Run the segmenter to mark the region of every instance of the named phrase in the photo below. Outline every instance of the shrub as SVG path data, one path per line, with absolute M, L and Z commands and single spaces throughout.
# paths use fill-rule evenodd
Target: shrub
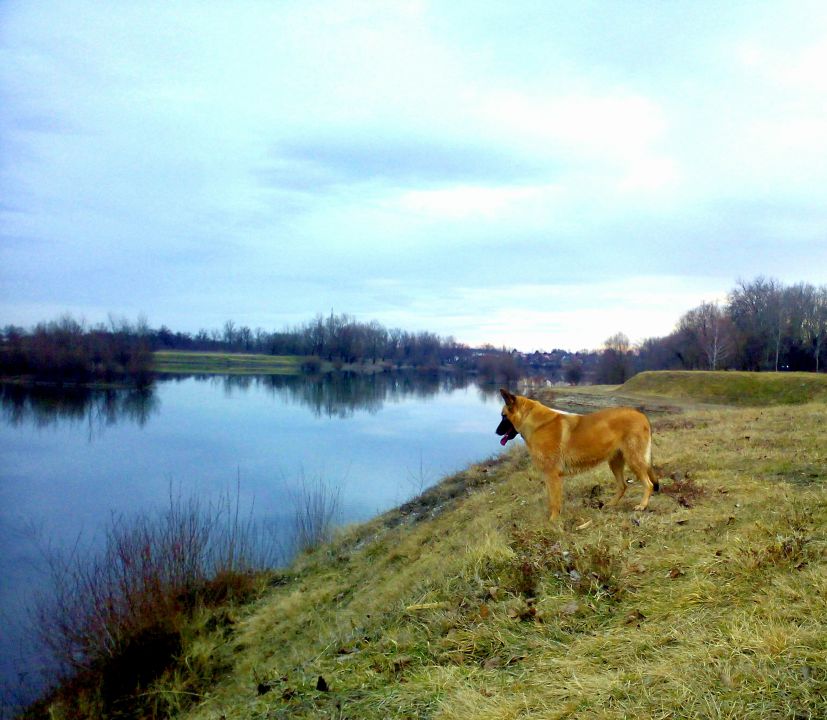
M 250 600 L 257 591 L 255 573 L 266 568 L 266 562 L 282 555 L 282 548 L 265 545 L 273 540 L 258 533 L 251 519 L 240 516 L 238 490 L 234 498 L 228 493 L 214 503 L 206 503 L 196 497 L 183 498 L 170 492 L 168 507 L 157 515 L 113 516 L 100 553 L 84 555 L 77 551 L 68 556 L 49 554 L 52 580 L 50 593 L 39 600 L 36 612 L 40 639 L 55 663 L 62 690 L 56 693 L 69 716 L 107 716 L 115 712 L 135 716 L 153 716 L 160 710 L 148 708 L 145 690 L 175 666 L 184 646 L 187 625 L 199 608 Z

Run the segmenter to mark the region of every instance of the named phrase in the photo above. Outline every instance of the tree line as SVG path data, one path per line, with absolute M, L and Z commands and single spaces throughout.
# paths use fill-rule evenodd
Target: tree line
M 165 326 L 153 330 L 144 319 L 131 324 L 128 320 L 110 318 L 109 324 L 89 327 L 67 315 L 58 320 L 39 324 L 30 330 L 11 325 L 4 328 L 0 340 L 0 377 L 29 377 L 42 381 L 84 383 L 128 380 L 142 385 L 151 381 L 152 353 L 158 350 L 179 350 L 254 353 L 303 356 L 305 370 L 318 371 L 326 361 L 338 369 L 360 363 L 380 364 L 384 369 L 410 368 L 428 372 L 448 368 L 461 372 L 474 372 L 492 380 L 507 382 L 520 377 L 521 368 L 514 352 L 489 346 L 475 350 L 449 337 L 443 338 L 431 332 L 410 332 L 399 329 L 387 329 L 376 321 L 361 323 L 348 314 L 319 316 L 299 326 L 278 331 L 255 330 L 228 320 L 221 329 L 194 333 L 174 332 Z
M 633 349 L 626 335 L 619 333 L 606 340 L 597 365 L 596 382 L 616 384 L 643 370 L 685 369 L 767 371 L 799 371 L 822 372 L 827 362 L 827 286 L 816 287 L 808 283 L 786 285 L 775 279 L 759 277 L 750 281 L 741 281 L 729 292 L 725 302 L 703 302 L 680 317 L 672 333 L 664 337 L 648 338 Z
M 305 370 L 318 371 L 324 361 L 336 368 L 371 362 L 385 369 L 411 368 L 430 372 L 446 368 L 476 374 L 485 380 L 508 383 L 531 373 L 577 382 L 620 383 L 641 370 L 688 369 L 822 372 L 827 362 L 827 286 L 818 287 L 805 283 L 785 285 L 777 280 L 760 277 L 751 281 L 739 281 L 723 302 L 705 302 L 683 314 L 669 336 L 648 338 L 634 347 L 622 332 L 606 340 L 602 351 L 572 353 L 562 350 L 526 353 L 486 345 L 477 349 L 433 333 L 388 329 L 376 321 L 362 322 L 347 314 L 320 315 L 296 327 L 273 331 L 225 322 L 223 328 L 190 333 L 174 332 L 165 326 L 153 330 L 144 319 L 134 323 L 110 318 L 109 324 L 88 327 L 68 316 L 28 329 L 12 326 L 5 327 L 0 338 L 0 376 L 29 376 L 47 381 L 70 382 L 120 381 L 127 379 L 140 385 L 150 382 L 153 350 L 193 350 L 303 356 Z
M 318 315 L 312 320 L 291 328 L 274 331 L 240 325 L 231 320 L 226 321 L 221 329 L 201 330 L 193 335 L 172 331 L 164 326 L 151 333 L 153 348 L 211 351 L 261 353 L 272 355 L 293 355 L 309 358 L 304 367 L 312 369 L 322 362 L 329 362 L 338 368 L 359 363 L 381 364 L 388 369 L 412 368 L 425 371 L 434 371 L 445 367 L 460 371 L 481 373 L 495 378 L 516 379 L 521 372 L 511 351 L 490 346 L 475 350 L 451 337 L 443 338 L 429 331 L 412 332 L 396 328 L 388 329 L 377 321 L 361 322 L 349 315 L 332 313 L 327 316 Z
M 142 387 L 150 384 L 153 364 L 151 333 L 144 321 L 132 322 L 111 318 L 109 325 L 99 325 L 89 328 L 67 314 L 58 320 L 40 323 L 30 330 L 10 325 L 4 328 L 0 340 L 0 377 L 28 377 L 40 381 L 59 383 L 128 382 Z

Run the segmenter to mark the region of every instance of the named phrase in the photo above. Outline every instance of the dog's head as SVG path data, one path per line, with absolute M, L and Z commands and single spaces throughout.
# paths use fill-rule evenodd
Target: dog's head
M 518 433 L 514 420 L 518 417 L 519 411 L 518 412 L 519 397 L 508 392 L 505 388 L 500 390 L 505 402 L 501 415 L 502 419 L 495 432 L 497 435 L 501 436 L 501 445 L 505 446 L 508 442 L 516 437 Z

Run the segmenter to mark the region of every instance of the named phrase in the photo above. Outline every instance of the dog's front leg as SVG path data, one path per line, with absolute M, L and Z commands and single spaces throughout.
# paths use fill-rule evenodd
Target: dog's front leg
M 547 499 L 550 521 L 555 521 L 560 515 L 562 503 L 562 489 L 563 481 L 560 472 L 556 468 L 544 471 L 544 475 L 547 491 Z

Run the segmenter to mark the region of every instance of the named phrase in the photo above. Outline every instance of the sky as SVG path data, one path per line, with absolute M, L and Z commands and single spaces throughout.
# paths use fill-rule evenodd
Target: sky
M 308 0 L 154 2 L 59 0 L 0 0 L 0 324 L 32 325 L 68 313 L 91 324 L 122 316 L 189 332 L 222 327 L 226 320 L 267 331 L 291 327 L 332 311 L 412 331 L 429 330 L 462 342 L 532 349 L 592 349 L 621 331 L 634 341 L 670 333 L 681 314 L 705 301 L 723 300 L 736 283 L 763 275 L 787 283 L 827 284 L 827 5 L 822 2 L 612 1 Z

